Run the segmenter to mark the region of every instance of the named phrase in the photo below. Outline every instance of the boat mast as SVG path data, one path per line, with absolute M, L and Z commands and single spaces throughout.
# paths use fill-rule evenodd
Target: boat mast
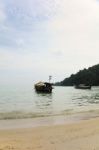
M 49 84 L 52 78 L 51 74 L 49 77 Z

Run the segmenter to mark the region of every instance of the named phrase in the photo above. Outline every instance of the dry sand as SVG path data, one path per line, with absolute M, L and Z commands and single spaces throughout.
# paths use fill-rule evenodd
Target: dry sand
M 0 130 L 0 150 L 99 150 L 99 118 L 94 118 L 96 119 L 92 119 L 64 125 L 55 125 L 49 126 L 43 127 L 45 126 L 32 128 L 8 129 Z

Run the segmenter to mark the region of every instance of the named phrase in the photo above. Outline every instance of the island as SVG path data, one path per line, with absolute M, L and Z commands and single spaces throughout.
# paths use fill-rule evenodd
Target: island
M 55 83 L 56 86 L 72 86 L 82 84 L 94 86 L 99 86 L 99 64 L 95 65 L 91 67 L 87 68 L 89 69 L 84 68 L 83 70 L 79 70 L 76 74 L 72 74 L 70 77 L 66 78 L 62 81 Z

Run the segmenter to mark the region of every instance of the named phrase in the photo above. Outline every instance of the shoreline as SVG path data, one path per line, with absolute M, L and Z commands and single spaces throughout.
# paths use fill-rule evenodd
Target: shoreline
M 10 119 L 0 120 L 0 130 L 6 130 L 26 128 L 33 128 L 50 126 L 61 125 L 73 124 L 78 123 L 82 121 L 88 120 L 96 118 L 99 118 L 99 112 L 97 111 L 95 112 L 86 112 L 65 115 L 50 116 L 46 117 L 29 118 L 17 119 Z

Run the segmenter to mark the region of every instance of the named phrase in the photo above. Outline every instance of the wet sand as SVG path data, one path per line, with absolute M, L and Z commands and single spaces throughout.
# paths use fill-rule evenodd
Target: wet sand
M 81 120 L 80 120 L 76 122 L 68 122 L 67 124 L 55 125 L 48 125 L 35 127 L 27 126 L 26 128 L 21 126 L 18 127 L 20 128 L 0 128 L 0 150 L 99 150 L 99 118 L 93 118 L 95 119 Z

